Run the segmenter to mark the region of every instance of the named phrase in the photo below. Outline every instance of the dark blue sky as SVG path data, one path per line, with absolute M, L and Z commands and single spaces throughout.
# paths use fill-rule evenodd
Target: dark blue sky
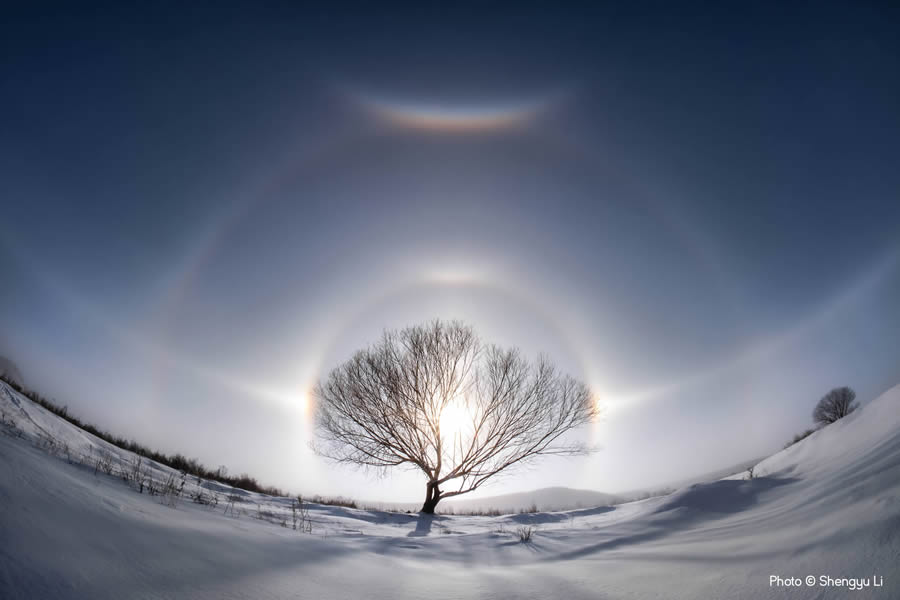
M 637 5 L 582 7 L 523 6 L 309 9 L 292 2 L 280 6 L 155 4 L 151 7 L 7 8 L 0 30 L 0 165 L 2 175 L 0 353 L 15 359 L 29 382 L 104 427 L 310 492 L 352 491 L 346 472 L 333 475 L 308 452 L 308 388 L 323 371 L 384 329 L 436 316 L 467 318 L 490 339 L 550 353 L 563 367 L 590 381 L 611 407 L 594 434 L 605 450 L 589 461 L 534 471 L 516 486 L 567 485 L 613 490 L 659 483 L 771 451 L 808 423 L 813 403 L 833 385 L 852 385 L 864 401 L 900 381 L 900 47 L 898 9 L 886 3 L 699 6 Z M 373 497 L 392 491 L 372 485 Z

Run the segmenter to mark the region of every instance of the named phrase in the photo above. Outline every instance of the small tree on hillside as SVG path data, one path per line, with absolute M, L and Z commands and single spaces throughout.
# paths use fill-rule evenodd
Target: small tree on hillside
M 473 491 L 502 471 L 544 455 L 575 455 L 591 451 L 582 443 L 562 440 L 565 433 L 593 420 L 598 410 L 587 385 L 559 372 L 543 357 L 532 365 L 517 351 L 482 345 L 472 328 L 457 322 L 435 322 L 384 334 L 380 341 L 336 368 L 316 388 L 316 427 L 320 443 L 314 447 L 319 454 L 343 463 L 378 468 L 409 466 L 423 472 L 427 479 L 425 500 L 421 512 L 432 514 L 439 500 Z
M 813 416 L 814 422 L 823 425 L 827 425 L 836 421 L 851 413 L 858 407 L 858 403 L 854 402 L 856 395 L 854 391 L 848 387 L 841 387 L 833 389 L 823 396 L 814 409 Z

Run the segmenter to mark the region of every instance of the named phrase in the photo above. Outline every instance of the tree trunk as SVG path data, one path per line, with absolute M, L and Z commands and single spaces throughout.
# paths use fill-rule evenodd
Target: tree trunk
M 420 512 L 427 514 L 434 514 L 435 508 L 440 500 L 441 496 L 441 492 L 437 484 L 429 482 L 427 485 L 425 501 Z

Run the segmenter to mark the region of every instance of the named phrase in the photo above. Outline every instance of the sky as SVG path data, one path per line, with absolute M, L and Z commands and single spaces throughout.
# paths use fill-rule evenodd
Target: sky
M 15 361 L 28 384 L 87 421 L 169 453 L 178 452 L 298 492 L 397 502 L 421 500 L 423 476 L 401 471 L 381 477 L 328 463 L 311 452 L 314 384 L 333 367 L 389 330 L 437 318 L 465 320 L 487 341 L 548 355 L 561 369 L 587 382 L 604 405 L 604 416 L 584 433 L 600 450 L 590 457 L 545 460 L 484 489 L 486 495 L 558 485 L 617 492 L 657 486 L 772 453 L 811 424 L 812 406 L 832 386 L 851 385 L 864 403 L 900 381 L 900 21 L 889 3 L 742 4 L 725 7 L 634 3 L 566 8 L 549 4 L 330 8 L 287 4 L 80 5 L 7 9 L 0 30 L 0 270 L 0 354 Z

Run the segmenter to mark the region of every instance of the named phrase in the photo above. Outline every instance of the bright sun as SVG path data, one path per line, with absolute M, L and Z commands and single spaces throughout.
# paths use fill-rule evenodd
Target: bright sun
M 466 431 L 469 425 L 470 418 L 467 409 L 458 403 L 450 403 L 443 409 L 440 419 L 440 424 L 442 437 L 446 440 L 452 440 Z

